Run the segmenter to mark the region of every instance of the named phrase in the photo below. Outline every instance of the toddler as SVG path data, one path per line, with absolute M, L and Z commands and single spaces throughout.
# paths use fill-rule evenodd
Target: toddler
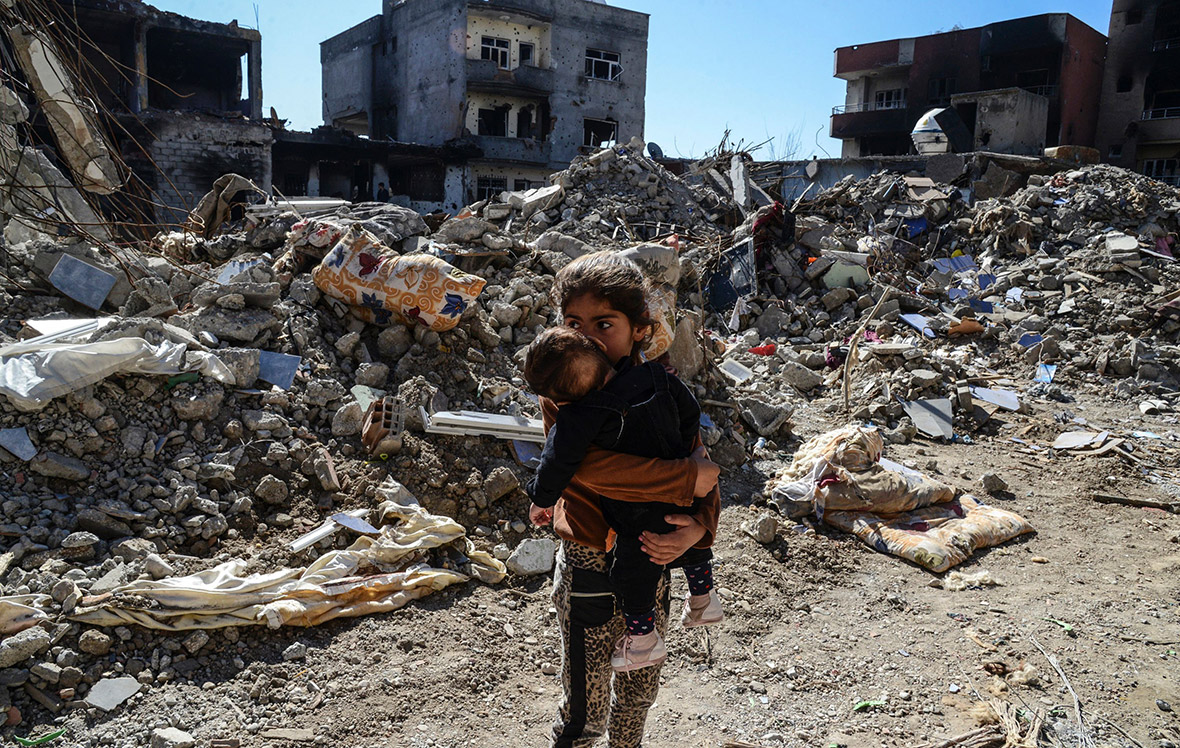
M 699 429 L 700 407 L 686 386 L 657 363 L 634 364 L 627 357 L 613 367 L 596 341 L 566 326 L 546 330 L 528 347 L 523 375 L 535 393 L 548 398 L 560 407 L 547 437 L 536 475 L 526 488 L 535 506 L 551 508 L 569 484 L 591 445 L 607 450 L 660 459 L 687 458 Z M 700 496 L 690 509 L 669 503 L 622 501 L 603 496 L 601 500 L 603 515 L 616 534 L 609 573 L 624 615 L 627 632 L 616 648 L 611 666 L 622 672 L 658 664 L 667 656 L 663 640 L 654 627 L 656 587 L 663 570 L 642 551 L 640 536 L 643 532 L 667 533 L 677 529 L 663 520 L 665 515 L 697 512 Z M 711 550 L 691 548 L 669 566 L 684 568 L 690 591 L 681 620 L 685 627 L 715 624 L 724 618 L 712 581 Z

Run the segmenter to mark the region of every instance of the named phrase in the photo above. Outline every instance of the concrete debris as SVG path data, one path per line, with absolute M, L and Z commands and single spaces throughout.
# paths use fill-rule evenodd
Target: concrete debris
M 556 545 L 551 539 L 527 539 L 521 542 L 504 563 L 509 571 L 518 576 L 531 576 L 548 573 L 553 570 L 556 550 Z

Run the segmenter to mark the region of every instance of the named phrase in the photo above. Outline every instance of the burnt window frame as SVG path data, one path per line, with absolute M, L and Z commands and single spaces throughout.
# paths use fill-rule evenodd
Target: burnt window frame
M 956 92 L 957 76 L 946 76 L 944 77 L 930 79 L 928 86 L 928 102 L 930 105 L 949 106 L 951 98 Z

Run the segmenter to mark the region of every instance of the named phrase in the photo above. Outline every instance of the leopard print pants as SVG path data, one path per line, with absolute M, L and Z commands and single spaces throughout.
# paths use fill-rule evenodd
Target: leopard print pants
M 647 712 L 657 696 L 661 665 L 615 674 L 609 662 L 616 644 L 625 631 L 624 620 L 611 588 L 605 552 L 563 540 L 557 558 L 553 595 L 563 646 L 562 670 L 563 700 L 553 731 L 553 748 L 590 748 L 606 733 L 609 748 L 641 748 Z M 657 589 L 656 630 L 666 636 L 669 610 L 669 576 L 665 570 Z

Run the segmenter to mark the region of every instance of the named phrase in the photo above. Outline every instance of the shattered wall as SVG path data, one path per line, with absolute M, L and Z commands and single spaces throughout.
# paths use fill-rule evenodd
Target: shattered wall
M 153 186 L 167 208 L 158 209 L 161 222 L 181 223 L 203 194 L 208 191 L 215 180 L 226 173 L 239 173 L 265 189 L 272 181 L 271 148 L 274 136 L 268 126 L 244 120 L 228 120 L 213 116 L 193 113 L 151 112 L 140 117 L 155 138 L 146 148 L 161 172 Z
M 323 101 L 323 118 L 325 123 L 343 127 L 359 135 L 368 135 L 371 128 L 374 62 L 374 45 L 378 43 L 381 30 L 381 16 L 376 16 L 320 44 Z
M 953 105 L 972 104 L 976 105 L 976 117 L 974 131 L 974 150 L 1020 155 L 1041 155 L 1045 147 L 1046 126 L 1050 102 L 1046 97 L 1032 94 L 1022 89 L 1011 88 L 1001 90 L 975 93 L 952 97 Z

